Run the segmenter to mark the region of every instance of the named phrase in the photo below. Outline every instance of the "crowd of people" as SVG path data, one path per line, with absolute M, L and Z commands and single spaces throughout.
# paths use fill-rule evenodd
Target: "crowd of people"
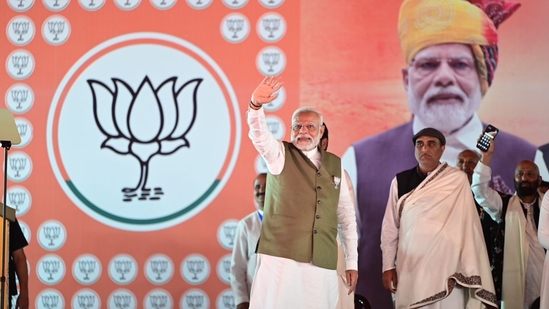
M 267 127 L 263 105 L 273 101 L 282 85 L 281 78 L 268 76 L 255 89 L 247 106 L 248 135 L 254 146 L 266 163 L 268 172 L 257 176 L 254 182 L 254 197 L 257 210 L 243 219 L 238 226 L 231 268 L 231 283 L 238 308 L 313 308 L 317 309 L 354 308 L 354 294 L 364 296 L 374 309 L 405 308 L 493 308 L 520 309 L 549 308 L 549 262 L 545 263 L 549 240 L 549 196 L 544 196 L 547 186 L 542 177 L 549 177 L 543 154 L 533 144 L 500 130 L 486 150 L 475 147 L 486 125 L 477 117 L 477 111 L 494 78 L 498 61 L 498 27 L 517 10 L 520 5 L 499 0 L 488 1 L 472 0 L 403 0 L 399 16 L 399 36 L 403 55 L 407 65 L 401 73 L 413 119 L 408 123 L 354 143 L 341 159 L 328 151 L 328 130 L 322 114 L 314 108 L 301 107 L 292 114 L 290 142 L 278 141 Z

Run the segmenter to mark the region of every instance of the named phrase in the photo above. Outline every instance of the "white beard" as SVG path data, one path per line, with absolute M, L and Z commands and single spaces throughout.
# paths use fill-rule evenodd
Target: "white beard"
M 480 106 L 481 96 L 480 87 L 471 97 L 467 97 L 458 87 L 453 87 L 449 92 L 459 95 L 464 100 L 460 103 L 452 104 L 445 104 L 427 103 L 428 99 L 437 93 L 430 90 L 425 94 L 423 98 L 419 98 L 412 90 L 412 87 L 408 87 L 407 95 L 410 108 L 415 117 L 416 117 L 428 127 L 432 127 L 439 130 L 444 133 L 450 133 L 464 126 Z
M 292 136 L 291 143 L 297 148 L 302 151 L 308 151 L 312 150 L 317 147 L 320 141 L 320 135 L 318 135 L 314 138 L 312 138 L 312 140 L 305 143 L 304 142 L 298 143 L 298 137 L 307 137 L 311 138 L 311 136 L 307 134 L 306 136 L 305 134 L 303 135 Z

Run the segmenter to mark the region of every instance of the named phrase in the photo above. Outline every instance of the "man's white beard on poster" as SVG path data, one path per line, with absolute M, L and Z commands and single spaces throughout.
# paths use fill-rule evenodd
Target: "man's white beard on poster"
M 479 107 L 482 95 L 480 89 L 473 91 L 472 97 L 468 97 L 459 87 L 452 86 L 441 90 L 436 88 L 429 89 L 425 94 L 423 98 L 419 98 L 410 86 L 407 95 L 411 111 L 426 127 L 433 127 L 445 133 L 449 133 L 461 128 L 468 122 Z

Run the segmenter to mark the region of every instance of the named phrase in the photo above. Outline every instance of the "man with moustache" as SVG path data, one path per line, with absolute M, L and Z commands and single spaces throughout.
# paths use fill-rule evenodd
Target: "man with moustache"
M 250 293 L 257 262 L 257 256 L 255 252 L 259 238 L 262 224 L 266 184 L 266 173 L 261 173 L 255 179 L 253 184 L 254 194 L 254 200 L 257 210 L 240 220 L 238 224 L 234 238 L 234 243 L 231 260 L 230 276 L 231 282 L 231 286 L 235 299 L 236 309 L 249 309 Z
M 497 301 L 493 285 L 488 258 L 480 224 L 467 178 L 465 174 L 445 163 L 439 163 L 445 149 L 446 139 L 440 131 L 432 128 L 425 128 L 413 136 L 414 152 L 418 164 L 412 168 L 398 173 L 392 182 L 381 232 L 381 247 L 383 254 L 383 283 L 385 288 L 395 295 L 395 309 L 413 308 L 445 309 L 497 307 Z
M 391 298 L 381 285 L 381 253 L 378 246 L 383 215 L 392 177 L 397 173 L 417 163 L 406 145 L 413 135 L 425 127 L 433 127 L 444 133 L 447 141 L 441 161 L 454 162 L 458 153 L 465 149 L 474 149 L 477 136 L 482 132 L 484 126 L 476 112 L 493 79 L 498 61 L 498 32 L 496 28 L 517 9 L 518 5 L 506 3 L 502 0 L 490 1 L 490 16 L 480 8 L 486 5 L 480 0 L 437 0 L 404 0 L 401 6 L 398 25 L 401 48 L 407 67 L 402 70 L 403 83 L 413 117 L 408 123 L 354 143 L 344 155 L 343 161 L 357 192 L 357 202 L 362 224 L 359 247 L 359 261 L 361 274 L 356 292 L 367 297 L 374 308 L 391 308 Z M 501 131 L 497 138 L 501 149 L 493 160 L 493 185 L 498 191 L 512 193 L 513 171 L 508 169 L 524 159 L 534 160 L 539 166 L 544 176 L 548 175 L 542 155 L 535 146 L 520 138 Z
M 485 212 L 483 208 L 475 202 L 482 228 L 482 230 L 488 254 L 497 300 L 501 301 L 502 276 L 503 266 L 503 250 L 504 238 L 502 226 L 496 222 Z M 474 170 L 482 156 L 476 151 L 467 149 L 458 154 L 456 165 L 457 168 L 466 174 L 470 185 L 471 183 Z
M 489 187 L 492 171 L 490 167 L 495 151 L 495 141 L 493 140 L 488 150 L 482 154 L 482 158 L 474 170 L 472 185 L 472 189 L 476 200 L 494 220 L 503 224 L 504 234 L 503 270 L 502 281 L 502 303 L 505 308 L 529 308 L 540 295 L 542 274 L 545 252 L 539 241 L 537 232 L 540 215 L 540 205 L 544 195 L 537 190 L 542 180 L 537 166 L 533 161 L 525 160 L 518 163 L 515 170 L 514 185 L 517 192 L 513 195 L 502 195 Z
M 335 309 L 338 298 L 337 275 L 336 271 L 337 259 L 337 245 L 336 240 L 339 224 L 345 251 L 346 271 L 349 292 L 353 292 L 358 278 L 357 263 L 357 240 L 355 211 L 341 163 L 340 157 L 325 151 L 319 147 L 320 139 L 324 131 L 322 115 L 312 108 L 304 107 L 297 109 L 292 116 L 291 143 L 278 141 L 268 129 L 262 106 L 274 100 L 282 84 L 278 78 L 266 77 L 254 91 L 248 109 L 249 137 L 267 165 L 268 172 L 263 225 L 257 251 L 258 255 L 258 266 L 252 287 L 250 308 L 257 309 L 301 308 L 320 309 Z
M 464 172 L 467 176 L 470 184 L 472 182 L 472 177 L 475 168 L 481 158 L 480 154 L 472 150 L 466 149 L 459 153 L 456 159 L 456 168 Z M 481 211 L 482 208 L 478 210 Z

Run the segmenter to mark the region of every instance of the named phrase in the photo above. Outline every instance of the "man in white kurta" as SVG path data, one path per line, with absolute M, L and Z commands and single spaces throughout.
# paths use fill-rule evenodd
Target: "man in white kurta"
M 382 227 L 381 238 L 381 247 L 383 254 L 383 283 L 386 289 L 395 294 L 395 305 L 397 309 L 412 308 L 465 309 L 492 307 L 497 307 L 495 294 L 485 245 L 480 224 L 466 174 L 439 161 L 445 146 L 445 139 L 441 132 L 429 127 L 418 132 L 413 138 L 416 158 L 419 164 L 412 169 L 399 173 L 393 180 Z
M 382 263 L 379 241 L 382 220 L 392 178 L 397 173 L 416 164 L 414 159 L 404 146 L 412 136 L 425 127 L 433 127 L 444 133 L 447 143 L 441 161 L 453 162 L 460 151 L 475 148 L 475 143 L 484 126 L 477 113 L 496 73 L 498 62 L 498 32 L 507 27 L 501 23 L 514 13 L 520 4 L 501 0 L 405 0 L 401 4 L 398 20 L 398 30 L 401 50 L 407 65 L 402 70 L 408 105 L 412 116 L 409 122 L 375 135 L 369 135 L 376 129 L 368 128 L 368 137 L 354 143 L 343 156 L 343 161 L 357 192 L 357 203 L 364 226 L 361 230 L 360 239 L 359 261 L 361 272 L 357 292 L 367 297 L 374 308 L 391 308 L 391 298 L 380 283 L 381 275 L 376 272 Z M 512 190 L 513 174 L 508 168 L 509 162 L 513 165 L 524 159 L 536 160 L 544 178 L 549 175 L 543 159 L 543 154 L 535 145 L 509 133 L 499 131 L 500 151 L 494 159 L 493 167 L 496 190 Z M 438 54 L 432 47 L 452 44 L 462 45 L 468 49 L 469 55 Z M 473 91 L 467 85 L 474 81 L 481 89 Z M 454 77 L 439 73 L 453 73 Z M 472 74 L 463 74 L 468 71 Z
M 234 243 L 231 260 L 230 276 L 231 286 L 235 300 L 236 309 L 249 309 L 251 287 L 257 264 L 257 256 L 255 252 L 259 238 L 262 224 L 266 182 L 266 174 L 262 173 L 257 176 L 253 183 L 254 189 L 254 199 L 257 209 L 255 212 L 249 214 L 238 223 L 234 239 Z
M 336 309 L 352 309 L 355 307 L 354 296 L 355 292 L 349 293 L 349 285 L 347 284 L 345 256 L 343 248 L 341 243 L 340 236 L 340 232 L 338 232 L 337 244 L 338 246 L 337 274 L 338 288 L 339 293 L 338 297 L 338 301 Z M 324 125 L 324 132 L 320 140 L 320 147 L 326 151 L 328 150 L 329 140 L 329 131 L 325 122 Z M 351 181 L 347 172 L 345 170 L 345 177 L 347 181 L 350 196 L 353 198 L 353 203 L 355 206 L 355 213 L 358 218 L 358 209 L 356 208 L 355 195 L 354 189 Z M 359 222 L 357 219 L 357 226 Z
M 297 308 L 304 309 L 334 309 L 337 303 L 338 297 L 337 274 L 335 269 L 330 269 L 317 266 L 310 262 L 302 262 L 267 254 L 258 254 L 258 266 L 252 287 L 250 308 L 257 309 Z M 269 173 L 268 177 L 280 175 L 285 165 L 285 147 L 283 143 L 277 140 L 268 129 L 262 105 L 271 102 L 277 96 L 275 92 L 282 86 L 278 78 L 268 77 L 255 89 L 248 111 L 249 136 L 255 147 L 266 162 Z M 337 208 L 337 220 L 341 230 L 341 235 L 345 251 L 345 256 L 347 279 L 350 286 L 349 293 L 354 290 L 358 276 L 357 267 L 357 244 L 356 217 L 346 178 L 342 177 L 335 182 L 335 188 L 340 187 Z M 299 109 L 292 118 L 292 144 L 301 151 L 316 168 L 320 170 L 322 159 L 321 153 L 318 147 L 322 131 L 322 116 L 312 109 Z M 345 175 L 342 167 L 339 175 Z M 338 229 L 336 224 L 333 229 Z
M 494 221 L 503 222 L 505 231 L 502 285 L 502 301 L 504 308 L 530 308 L 531 304 L 540 296 L 542 274 L 545 252 L 538 239 L 537 225 L 540 214 L 540 205 L 544 195 L 537 190 L 541 181 L 539 170 L 535 163 L 527 160 L 519 163 L 515 169 L 515 188 L 517 192 L 513 195 L 502 194 L 490 188 L 491 172 L 490 164 L 494 153 L 496 141 L 493 141 L 487 152 L 483 152 L 483 156 L 474 171 L 472 185 L 472 190 L 478 204 L 491 216 Z

